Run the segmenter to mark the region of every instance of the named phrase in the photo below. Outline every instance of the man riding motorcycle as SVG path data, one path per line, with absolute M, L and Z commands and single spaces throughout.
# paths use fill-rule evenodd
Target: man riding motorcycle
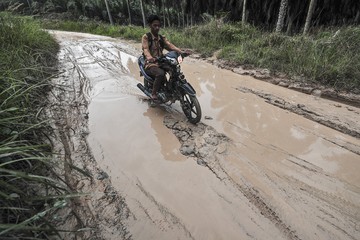
M 143 35 L 142 40 L 142 44 L 143 54 L 146 60 L 145 63 L 145 72 L 150 76 L 154 78 L 154 81 L 151 98 L 154 100 L 158 100 L 157 93 L 162 84 L 166 81 L 166 71 L 159 67 L 158 63 L 156 63 L 156 58 L 163 56 L 163 50 L 164 48 L 169 51 L 175 51 L 180 54 L 185 53 L 190 54 L 190 51 L 184 51 L 180 49 L 171 43 L 163 36 L 159 34 L 160 29 L 161 25 L 160 18 L 156 15 L 150 15 L 147 20 L 148 24 L 149 24 L 150 32 Z

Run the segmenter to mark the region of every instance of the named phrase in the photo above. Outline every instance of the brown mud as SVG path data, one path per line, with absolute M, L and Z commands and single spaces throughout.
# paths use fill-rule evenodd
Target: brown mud
M 140 52 L 138 47 L 123 41 L 94 35 L 53 31 L 61 46 L 59 57 L 61 74 L 54 80 L 55 87 L 49 97 L 51 104 L 47 111 L 56 129 L 53 141 L 58 153 L 56 160 L 72 190 L 86 195 L 68 200 L 68 206 L 58 213 L 58 225 L 65 229 L 76 231 L 61 235 L 66 239 L 360 239 L 360 234 L 360 143 L 359 108 L 291 90 L 216 67 L 199 59 L 186 58 L 182 66 L 183 71 L 196 90 L 203 114 L 202 122 L 196 125 L 187 122 L 178 103 L 172 105 L 152 107 L 136 85 L 141 79 L 138 74 L 136 59 Z
M 353 90 L 353 92 L 347 91 L 341 91 L 328 86 L 321 85 L 315 82 L 307 81 L 304 77 L 298 76 L 289 77 L 285 74 L 277 72 L 271 72 L 270 70 L 262 68 L 257 68 L 250 65 L 248 66 L 236 64 L 232 62 L 217 58 L 217 51 L 212 57 L 203 59 L 199 54 L 192 57 L 208 62 L 220 68 L 229 70 L 235 73 L 242 75 L 252 76 L 256 79 L 271 83 L 279 86 L 304 93 L 313 95 L 315 96 L 340 102 L 356 107 L 360 108 L 360 94 L 359 90 Z

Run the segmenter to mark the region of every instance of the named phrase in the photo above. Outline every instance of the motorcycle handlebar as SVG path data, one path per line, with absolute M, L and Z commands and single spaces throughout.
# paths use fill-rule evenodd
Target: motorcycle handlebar
M 180 54 L 182 55 L 181 56 L 184 58 L 190 55 L 191 55 L 191 53 L 185 52 Z
M 156 58 L 155 62 L 162 63 L 167 61 L 168 60 L 164 57 L 156 57 L 155 60 Z
M 185 52 L 184 52 L 180 54 L 183 58 L 187 57 L 191 55 L 191 53 Z M 156 59 L 157 61 L 162 59 L 166 59 L 166 57 L 164 56 L 160 57 L 157 57 Z
M 156 57 L 154 62 L 162 63 L 169 62 L 169 60 L 164 56 L 160 56 L 162 57 Z M 192 54 L 188 52 L 184 52 L 180 54 L 182 57 L 183 58 L 187 57 Z

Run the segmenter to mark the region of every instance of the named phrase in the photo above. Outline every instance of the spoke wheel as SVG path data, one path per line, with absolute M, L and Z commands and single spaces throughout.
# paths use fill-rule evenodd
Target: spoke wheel
M 184 94 L 182 98 L 181 105 L 183 111 L 185 115 L 191 123 L 195 124 L 199 122 L 201 118 L 201 110 L 200 105 L 196 96 L 192 96 L 187 94 Z

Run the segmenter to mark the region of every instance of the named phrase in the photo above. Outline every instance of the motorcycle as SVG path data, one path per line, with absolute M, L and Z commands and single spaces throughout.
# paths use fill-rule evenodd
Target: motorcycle
M 196 92 L 189 82 L 188 83 L 184 75 L 181 71 L 180 65 L 185 57 L 189 55 L 185 53 L 181 54 L 173 51 L 167 53 L 162 57 L 157 58 L 156 60 L 163 69 L 167 72 L 169 76 L 166 82 L 160 88 L 157 95 L 159 102 L 165 104 L 169 102 L 171 106 L 171 104 L 179 100 L 182 109 L 189 122 L 195 124 L 199 122 L 201 118 L 201 109 L 200 105 L 196 96 Z M 138 82 L 137 86 L 145 95 L 151 98 L 151 94 L 154 81 L 154 79 L 148 75 L 145 71 L 145 59 L 143 55 L 138 58 L 138 63 L 140 70 L 140 76 L 144 76 L 144 85 Z

